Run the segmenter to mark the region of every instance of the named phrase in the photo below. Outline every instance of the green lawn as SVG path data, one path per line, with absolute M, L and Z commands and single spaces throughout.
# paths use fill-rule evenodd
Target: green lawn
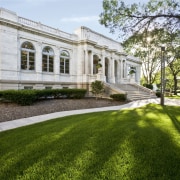
M 120 111 L 111 111 L 71 116 L 57 119 L 29 126 L 3 132 L 0 133 L 0 180 L 13 180 L 18 179 L 25 180 L 39 180 L 43 179 L 48 180 L 125 180 L 180 180 L 180 107 L 174 106 L 163 106 L 152 104 L 139 108 Z
M 171 96 L 166 97 L 168 98 L 175 99 L 180 99 L 180 95 L 175 95 Z

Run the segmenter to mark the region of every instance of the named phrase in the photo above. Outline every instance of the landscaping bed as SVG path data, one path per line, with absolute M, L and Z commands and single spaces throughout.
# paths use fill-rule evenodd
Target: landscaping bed
M 86 98 L 82 99 L 60 99 L 42 100 L 32 105 L 26 106 L 24 106 L 18 105 L 14 103 L 10 103 L 6 102 L 7 103 L 0 102 L 0 122 L 2 122 L 12 120 L 29 117 L 34 116 L 51 113 L 56 112 L 74 110 L 81 109 L 96 108 L 101 107 L 114 106 L 121 105 L 127 103 L 127 102 L 118 101 L 114 101 L 110 99 L 100 99 L 96 100 L 95 98 Z

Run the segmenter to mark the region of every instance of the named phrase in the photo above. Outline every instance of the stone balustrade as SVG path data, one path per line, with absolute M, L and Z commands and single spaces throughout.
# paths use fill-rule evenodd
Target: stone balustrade
M 55 35 L 63 37 L 69 39 L 73 40 L 77 39 L 77 36 L 74 34 L 70 34 L 62 31 L 58 29 L 54 28 L 51 27 L 40 23 L 41 22 L 36 22 L 22 17 L 18 17 L 18 22 L 21 24 L 32 27 L 33 28 L 47 32 Z

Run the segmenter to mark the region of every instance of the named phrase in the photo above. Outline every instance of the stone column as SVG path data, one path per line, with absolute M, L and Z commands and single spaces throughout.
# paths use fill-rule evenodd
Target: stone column
M 123 62 L 124 61 L 120 60 L 120 78 L 121 82 L 123 78 Z
M 120 83 L 121 79 L 121 60 L 118 60 L 117 63 L 117 83 Z
M 85 68 L 85 73 L 87 76 L 89 72 L 88 69 L 89 62 L 88 61 L 88 50 L 86 48 L 84 51 L 85 53 L 84 58 L 85 56 L 84 60 Z
M 93 52 L 91 50 L 90 57 L 90 74 L 93 75 Z
M 115 66 L 114 65 L 115 61 L 112 57 L 111 61 L 110 65 L 111 63 L 111 83 L 115 83 L 115 79 L 114 68 Z
M 127 78 L 127 62 L 125 60 L 124 65 L 124 78 Z
M 105 57 L 106 56 L 102 55 L 101 63 L 102 65 L 102 75 L 105 76 Z
M 136 81 L 139 85 L 140 84 L 140 80 L 141 72 L 141 68 L 139 64 L 137 67 L 136 65 Z

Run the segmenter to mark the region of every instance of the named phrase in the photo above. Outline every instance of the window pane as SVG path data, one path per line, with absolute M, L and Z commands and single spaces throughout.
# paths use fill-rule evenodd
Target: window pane
M 49 56 L 49 72 L 53 72 L 53 56 Z
M 65 73 L 69 74 L 69 60 L 65 60 Z
M 24 42 L 21 47 L 21 69 L 28 70 L 34 70 L 35 68 L 35 52 L 33 44 L 29 42 Z
M 32 44 L 33 43 L 28 42 L 24 42 L 21 47 L 22 48 L 34 50 L 34 48 Z
M 44 46 L 43 53 L 44 54 L 54 55 L 54 52 L 52 48 L 48 46 L 46 46 L 45 48 Z
M 51 89 L 53 88 L 48 86 L 46 87 L 44 88 L 46 89 Z
M 60 73 L 64 73 L 64 59 L 62 58 L 60 58 Z
M 69 57 L 69 53 L 66 51 L 62 51 L 60 56 Z
M 34 55 L 36 54 L 29 52 L 29 70 L 34 70 L 35 69 L 34 66 L 35 62 L 35 58 Z
M 21 69 L 25 69 L 23 70 L 27 69 L 27 61 L 28 53 L 25 51 L 21 51 Z
M 33 89 L 33 86 L 24 86 L 24 89 Z
M 47 55 L 43 55 L 42 60 L 42 71 L 47 71 L 47 57 L 48 59 Z

